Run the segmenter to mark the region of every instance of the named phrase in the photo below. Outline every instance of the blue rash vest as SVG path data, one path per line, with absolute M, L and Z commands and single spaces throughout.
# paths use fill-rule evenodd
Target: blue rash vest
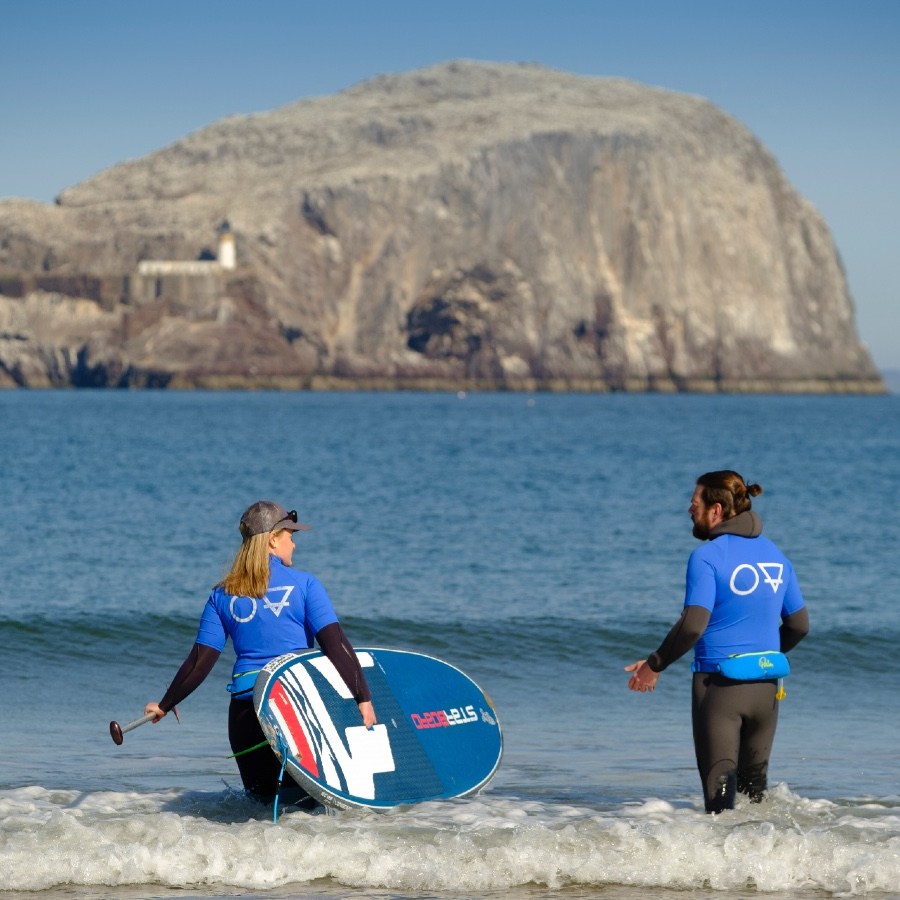
M 339 622 L 331 601 L 322 583 L 312 574 L 285 566 L 276 556 L 270 554 L 270 580 L 265 596 L 261 599 L 229 595 L 218 585 L 211 594 L 201 617 L 196 642 L 221 651 L 230 637 L 237 657 L 233 669 L 233 678 L 244 672 L 255 672 L 277 656 L 313 646 L 315 635 L 325 626 Z
M 693 550 L 688 562 L 686 580 L 685 607 L 696 605 L 711 611 L 709 623 L 694 647 L 695 670 L 703 672 L 715 671 L 717 662 L 735 654 L 779 649 L 781 619 L 803 608 L 805 604 L 792 565 L 772 541 L 763 536 L 745 537 L 732 534 L 723 534 Z

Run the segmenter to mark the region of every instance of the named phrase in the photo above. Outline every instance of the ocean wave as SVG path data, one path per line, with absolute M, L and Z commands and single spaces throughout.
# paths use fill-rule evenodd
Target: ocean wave
M 391 647 L 431 654 L 461 665 L 475 663 L 489 671 L 527 661 L 530 667 L 537 660 L 551 660 L 555 666 L 610 665 L 617 668 L 622 660 L 629 662 L 657 647 L 665 633 L 665 624 L 633 622 L 611 624 L 577 617 L 507 617 L 490 620 L 483 619 L 375 616 L 370 618 L 349 616 L 341 620 L 354 645 Z M 134 664 L 143 660 L 158 666 L 160 648 L 170 649 L 175 656 L 185 653 L 196 633 L 197 618 L 149 613 L 138 616 L 133 614 L 95 616 L 30 614 L 26 620 L 0 616 L 0 633 L 6 646 L 15 646 L 25 662 L 30 653 L 43 657 L 51 647 L 56 659 L 93 659 L 114 655 L 119 647 L 128 647 Z M 900 631 L 895 627 L 862 630 L 834 627 L 816 630 L 794 651 L 806 674 L 880 671 L 884 660 L 891 657 L 900 639 Z M 152 648 L 148 648 L 148 636 L 152 636 Z
M 470 800 L 423 804 L 387 812 L 285 813 L 274 823 L 268 810 L 234 793 L 89 793 L 33 787 L 0 791 L 0 869 L 5 890 L 40 891 L 60 886 L 77 887 L 153 885 L 177 889 L 267 891 L 291 885 L 308 888 L 317 884 L 399 892 L 451 892 L 472 897 L 538 885 L 552 890 L 620 886 L 646 889 L 781 892 L 802 892 L 806 895 L 877 896 L 895 891 L 900 881 L 900 797 L 853 804 L 801 798 L 779 785 L 761 805 L 748 804 L 713 818 L 691 805 L 655 800 L 603 809 L 485 794 Z

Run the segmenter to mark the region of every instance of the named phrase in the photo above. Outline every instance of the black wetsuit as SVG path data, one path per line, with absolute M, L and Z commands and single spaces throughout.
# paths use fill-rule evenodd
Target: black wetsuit
M 735 681 L 713 672 L 694 672 L 692 687 L 692 721 L 696 759 L 703 789 L 706 810 L 713 813 L 733 808 L 736 792 L 746 793 L 754 802 L 762 799 L 767 783 L 767 770 L 778 717 L 777 681 L 773 679 L 756 681 Z M 702 606 L 688 605 L 660 646 L 646 661 L 654 672 L 660 672 L 691 649 L 703 634 L 710 620 L 710 611 Z M 779 630 L 780 651 L 788 652 L 807 634 L 809 627 L 808 613 L 805 607 L 783 618 Z M 762 523 L 755 512 L 746 512 L 722 523 L 709 534 L 711 540 L 725 533 L 745 537 L 755 537 L 762 532 Z

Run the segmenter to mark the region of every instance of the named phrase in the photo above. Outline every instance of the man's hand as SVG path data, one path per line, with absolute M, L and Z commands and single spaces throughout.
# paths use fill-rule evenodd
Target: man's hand
M 628 683 L 628 688 L 633 691 L 644 692 L 652 692 L 659 677 L 659 673 L 653 671 L 649 666 L 645 660 L 640 660 L 624 668 L 624 671 L 633 673 Z

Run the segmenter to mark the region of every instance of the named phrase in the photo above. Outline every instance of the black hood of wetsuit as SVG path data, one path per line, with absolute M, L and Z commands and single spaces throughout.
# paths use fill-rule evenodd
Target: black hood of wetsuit
M 748 538 L 758 537 L 763 532 L 763 524 L 759 515 L 750 509 L 722 522 L 709 532 L 709 541 L 727 533 Z

